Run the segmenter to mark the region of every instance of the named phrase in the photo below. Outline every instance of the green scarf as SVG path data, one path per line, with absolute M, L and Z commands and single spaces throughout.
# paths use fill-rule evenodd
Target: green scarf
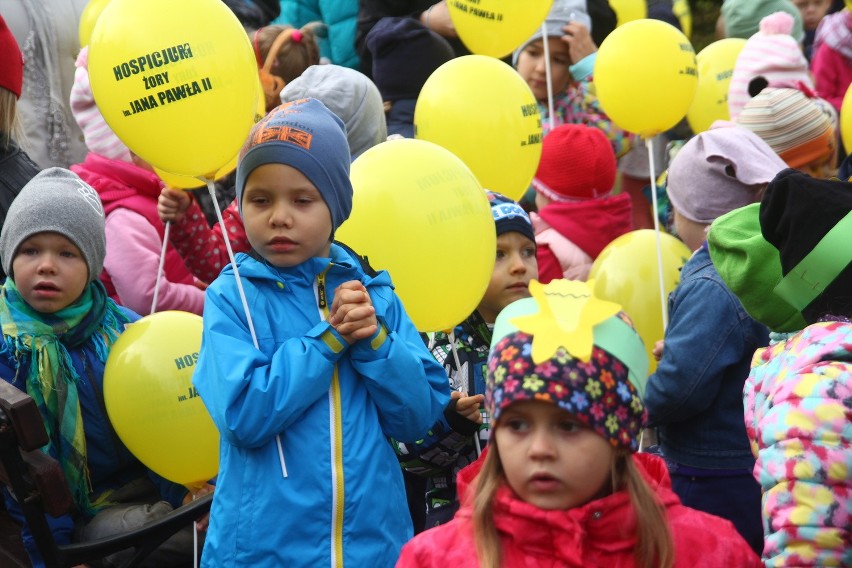
M 81 296 L 76 302 L 53 314 L 44 314 L 33 309 L 20 295 L 13 281 L 9 278 L 0 290 L 0 319 L 4 341 L 16 360 L 19 376 L 25 372 L 26 393 L 38 404 L 50 440 L 42 450 L 46 453 L 57 456 L 78 509 L 86 515 L 92 515 L 106 503 L 91 501 L 92 488 L 86 457 L 86 443 L 77 387 L 80 378 L 74 367 L 69 350 L 90 346 L 101 362 L 106 362 L 110 347 L 120 335 L 129 319 L 106 294 L 104 286 L 97 280 L 89 284 Z

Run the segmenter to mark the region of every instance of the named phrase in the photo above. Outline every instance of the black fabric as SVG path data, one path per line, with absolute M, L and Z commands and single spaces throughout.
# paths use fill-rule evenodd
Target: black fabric
M 22 188 L 28 182 L 41 170 L 15 142 L 11 141 L 4 147 L 0 144 L 0 228 L 4 222 L 6 215 L 11 204 Z M 5 279 L 5 274 L 0 268 L 0 282 Z
M 610 6 L 607 0 L 587 0 L 587 12 L 592 22 L 591 36 L 596 45 L 600 46 L 606 37 L 615 29 L 617 21 L 616 14 Z
M 768 186 L 760 206 L 760 223 L 763 237 L 779 250 L 783 275 L 787 274 L 804 259 L 831 229 L 852 210 L 852 183 L 836 180 L 815 179 L 794 169 L 785 169 L 776 176 Z M 852 265 L 848 267 L 812 302 L 802 311 L 807 323 L 817 322 L 822 315 L 852 315 Z
M 409 17 L 386 17 L 379 20 L 367 34 L 366 43 L 372 57 L 372 77 L 381 94 L 384 101 L 394 101 L 402 99 L 416 99 L 429 76 L 439 67 L 454 57 L 454 51 L 446 39 L 428 29 L 416 19 Z
M 360 0 L 355 39 L 355 47 L 361 60 L 360 71 L 372 79 L 372 58 L 366 44 L 367 35 L 375 24 L 384 17 L 393 16 L 407 16 L 419 18 L 420 14 L 439 0 Z M 457 56 L 471 54 L 458 38 L 452 38 L 448 40 Z
M 273 19 L 277 18 L 280 14 L 280 3 L 276 0 L 261 0 L 254 2 L 247 0 L 222 0 L 225 5 L 232 11 L 243 26 L 248 29 L 255 30 L 270 24 Z

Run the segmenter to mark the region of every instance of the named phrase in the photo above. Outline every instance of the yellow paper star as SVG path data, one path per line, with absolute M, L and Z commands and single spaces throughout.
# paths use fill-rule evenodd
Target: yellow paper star
M 533 335 L 532 358 L 534 363 L 539 364 L 551 358 L 563 346 L 573 357 L 583 361 L 589 361 L 592 352 L 594 326 L 618 313 L 621 309 L 620 305 L 597 298 L 593 293 L 593 283 L 577 281 L 555 280 L 545 285 L 535 281 L 530 282 L 529 290 L 539 307 L 538 313 L 513 318 L 510 322 L 521 331 Z

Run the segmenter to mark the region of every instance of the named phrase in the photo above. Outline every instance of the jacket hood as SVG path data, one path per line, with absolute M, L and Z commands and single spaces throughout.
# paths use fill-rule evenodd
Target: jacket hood
M 800 374 L 811 372 L 811 368 L 823 362 L 834 361 L 844 362 L 852 367 L 852 324 L 838 321 L 828 321 L 813 324 L 793 335 L 785 341 L 778 342 L 756 352 L 754 358 L 749 382 L 775 381 L 780 377 L 794 377 Z
M 631 200 L 628 194 L 624 193 L 618 195 L 581 201 L 561 202 L 552 202 L 541 209 L 537 214 L 558 232 L 570 240 L 594 260 L 606 246 L 616 238 L 632 230 Z

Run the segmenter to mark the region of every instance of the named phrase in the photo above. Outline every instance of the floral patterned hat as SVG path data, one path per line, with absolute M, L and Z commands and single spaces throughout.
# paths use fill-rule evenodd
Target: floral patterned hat
M 616 446 L 637 451 L 640 431 L 646 421 L 646 413 L 642 398 L 647 380 L 649 364 L 642 340 L 619 305 L 595 297 L 593 293 L 594 282 L 555 280 L 544 286 L 535 280 L 530 283 L 531 298 L 521 299 L 507 306 L 497 318 L 488 360 L 486 406 L 493 420 L 498 422 L 501 411 L 514 402 L 525 400 L 540 400 L 552 403 L 567 411 Z

